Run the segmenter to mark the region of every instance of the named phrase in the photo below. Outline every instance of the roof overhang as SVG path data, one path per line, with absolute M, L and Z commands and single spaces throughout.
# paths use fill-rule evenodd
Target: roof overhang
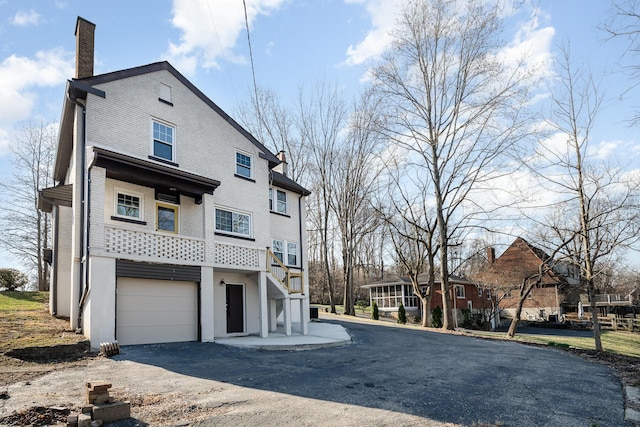
M 201 203 L 203 194 L 213 194 L 214 190 L 220 185 L 220 181 L 212 179 L 150 161 L 115 152 L 98 147 L 92 147 L 93 153 L 93 158 L 90 164 L 106 169 L 106 176 L 109 178 L 158 189 L 170 189 L 188 197 L 193 197 L 197 203 Z
M 46 188 L 39 190 L 37 204 L 38 202 L 38 209 L 48 213 L 52 212 L 54 206 L 63 206 L 72 207 L 72 200 L 73 184 L 68 184 L 66 185 L 62 185 Z

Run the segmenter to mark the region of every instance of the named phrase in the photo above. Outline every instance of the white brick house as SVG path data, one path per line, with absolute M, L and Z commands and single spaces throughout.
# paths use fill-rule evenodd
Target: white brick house
M 309 192 L 286 176 L 284 153 L 274 155 L 186 79 L 166 61 L 100 75 L 93 76 L 93 40 L 95 25 L 79 17 L 76 28 L 77 47 L 76 78 L 68 80 L 62 114 L 54 175 L 57 185 L 40 191 L 39 208 L 53 213 L 54 227 L 50 308 L 56 316 L 69 317 L 72 328 L 81 330 L 95 349 L 103 342 L 118 340 L 121 345 L 178 341 L 213 341 L 219 337 L 253 334 L 265 337 L 279 325 L 289 335 L 293 330 L 306 335 L 309 318 L 305 220 L 305 198 Z

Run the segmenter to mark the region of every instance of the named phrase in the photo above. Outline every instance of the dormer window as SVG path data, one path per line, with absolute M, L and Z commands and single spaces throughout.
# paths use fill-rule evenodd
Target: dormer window
M 152 120 L 152 148 L 153 156 L 170 162 L 175 162 L 175 127 L 155 120 Z

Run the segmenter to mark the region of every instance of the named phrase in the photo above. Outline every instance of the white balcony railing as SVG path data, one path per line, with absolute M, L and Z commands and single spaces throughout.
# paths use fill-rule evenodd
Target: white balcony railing
M 256 247 L 241 246 L 218 242 L 214 242 L 214 252 L 213 256 L 215 265 L 220 266 L 236 268 L 243 268 L 260 269 L 264 268 L 265 249 L 260 249 Z
M 242 246 L 219 242 L 213 242 L 212 253 L 206 256 L 206 243 L 204 239 L 172 235 L 164 233 L 150 232 L 111 227 L 105 227 L 105 251 L 108 253 L 158 261 L 163 260 L 175 262 L 182 261 L 201 264 L 213 261 L 214 266 L 219 267 L 258 270 L 264 269 L 266 249 L 260 249 L 256 247 Z
M 611 294 L 597 294 L 593 296 L 597 304 L 613 305 L 618 304 L 632 304 L 632 300 L 631 295 Z
M 180 261 L 197 262 L 201 263 L 205 261 L 205 240 L 181 236 L 174 236 L 163 233 L 137 231 L 126 229 L 110 227 L 105 227 L 105 250 L 109 253 L 127 255 L 152 259 L 160 259 L 176 261 Z

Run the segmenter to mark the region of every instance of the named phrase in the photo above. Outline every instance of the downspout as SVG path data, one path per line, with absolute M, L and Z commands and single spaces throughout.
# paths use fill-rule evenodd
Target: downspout
M 52 308 L 51 306 L 52 313 L 55 317 L 57 314 L 57 300 L 58 294 L 57 290 L 58 282 L 58 264 L 59 238 L 59 206 L 54 205 L 53 209 L 54 211 L 53 216 L 55 220 L 54 237 L 53 235 L 54 243 L 52 258 L 52 264 L 54 267 L 52 270 L 52 282 L 51 286 L 52 300 Z
M 303 196 L 302 193 L 299 197 L 298 201 L 299 219 L 299 227 L 300 249 L 300 266 L 301 272 L 305 273 L 304 272 L 304 265 L 303 252 L 304 254 L 303 245 L 302 217 L 301 200 Z M 303 280 L 301 285 L 304 286 L 304 273 L 303 276 Z M 309 292 L 308 289 L 307 292 Z
M 81 296 L 79 300 L 78 325 L 78 330 L 82 333 L 82 312 L 88 288 L 88 269 L 86 265 L 87 260 L 86 258 L 88 242 L 87 233 L 85 229 L 85 225 L 86 221 L 85 217 L 88 212 L 86 208 L 86 182 L 87 178 L 86 165 L 86 108 L 84 104 L 78 101 L 77 97 L 72 92 L 75 88 L 72 81 L 71 86 L 67 94 L 69 101 L 82 108 L 82 128 L 80 140 L 81 160 L 82 179 L 80 183 L 81 201 L 80 230 L 81 237 L 80 252 L 80 275 L 81 279 L 79 293 Z

